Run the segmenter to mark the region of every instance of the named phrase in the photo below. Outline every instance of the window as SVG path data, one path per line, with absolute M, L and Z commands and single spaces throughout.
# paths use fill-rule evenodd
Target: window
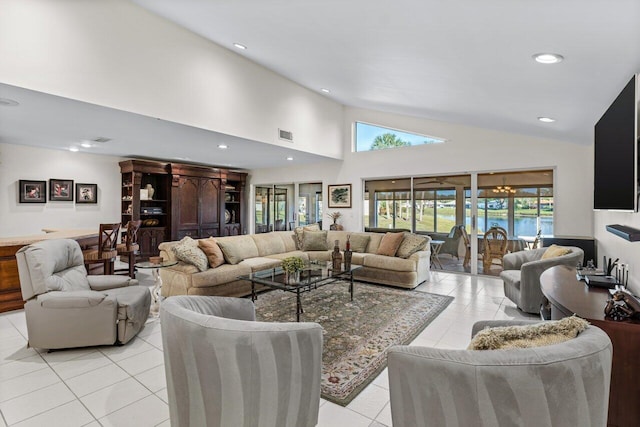
M 401 131 L 398 130 L 360 122 L 355 122 L 355 151 L 369 151 L 383 149 L 429 144 L 441 143 L 446 141 L 443 139 Z
M 439 189 L 437 190 L 418 190 L 414 191 L 414 199 L 416 214 L 416 231 L 433 232 L 443 232 L 448 233 L 456 223 L 456 189 Z

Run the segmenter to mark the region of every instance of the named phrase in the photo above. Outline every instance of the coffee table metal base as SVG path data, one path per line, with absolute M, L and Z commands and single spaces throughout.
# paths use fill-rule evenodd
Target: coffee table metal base
M 327 277 L 308 283 L 303 280 L 301 283 L 290 285 L 285 285 L 281 283 L 266 279 L 265 277 L 256 278 L 245 276 L 239 278 L 251 281 L 251 297 L 252 301 L 257 301 L 256 285 L 261 285 L 277 289 L 296 294 L 296 321 L 300 323 L 300 315 L 304 313 L 301 295 L 306 292 L 309 292 L 322 286 L 341 280 L 348 280 L 349 284 L 350 300 L 353 301 L 354 295 L 354 284 L 352 271 L 360 267 L 356 267 L 348 271 L 343 271 Z

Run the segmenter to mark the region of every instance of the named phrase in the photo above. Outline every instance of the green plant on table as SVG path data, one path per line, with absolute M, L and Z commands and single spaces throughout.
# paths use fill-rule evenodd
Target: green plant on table
M 298 257 L 288 257 L 283 259 L 281 265 L 283 270 L 287 273 L 294 273 L 300 271 L 304 268 L 304 262 L 302 258 Z

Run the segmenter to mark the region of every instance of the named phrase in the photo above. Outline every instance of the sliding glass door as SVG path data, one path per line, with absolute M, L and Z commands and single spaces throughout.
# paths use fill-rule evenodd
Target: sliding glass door
M 293 221 L 293 213 L 292 209 L 293 205 L 290 201 L 293 197 L 293 184 L 285 185 L 255 186 L 254 214 L 255 220 L 255 233 L 265 233 L 271 231 L 283 231 L 288 229 Z

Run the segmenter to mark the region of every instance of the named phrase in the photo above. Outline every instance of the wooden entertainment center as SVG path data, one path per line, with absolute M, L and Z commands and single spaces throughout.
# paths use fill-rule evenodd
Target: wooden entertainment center
M 575 268 L 564 266 L 555 266 L 545 271 L 540 278 L 542 292 L 551 304 L 551 319 L 555 320 L 575 314 L 587 320 L 592 324 L 604 330 L 610 338 L 613 344 L 613 357 L 609 404 L 608 426 L 637 426 L 640 421 L 640 406 L 637 401 L 640 394 L 640 321 L 615 321 L 605 317 L 604 310 L 609 294 L 608 289 L 589 287 L 583 282 L 577 280 Z
M 212 167 L 179 163 L 144 160 L 127 160 L 119 163 L 121 171 L 122 188 L 121 207 L 121 219 L 123 226 L 130 220 L 143 220 L 142 225 L 138 233 L 141 254 L 140 259 L 159 254 L 158 245 L 166 240 L 179 240 L 186 236 L 197 238 L 237 235 L 247 233 L 244 203 L 244 192 L 247 174 L 241 171 Z M 153 197 L 140 197 L 148 187 L 153 188 Z

